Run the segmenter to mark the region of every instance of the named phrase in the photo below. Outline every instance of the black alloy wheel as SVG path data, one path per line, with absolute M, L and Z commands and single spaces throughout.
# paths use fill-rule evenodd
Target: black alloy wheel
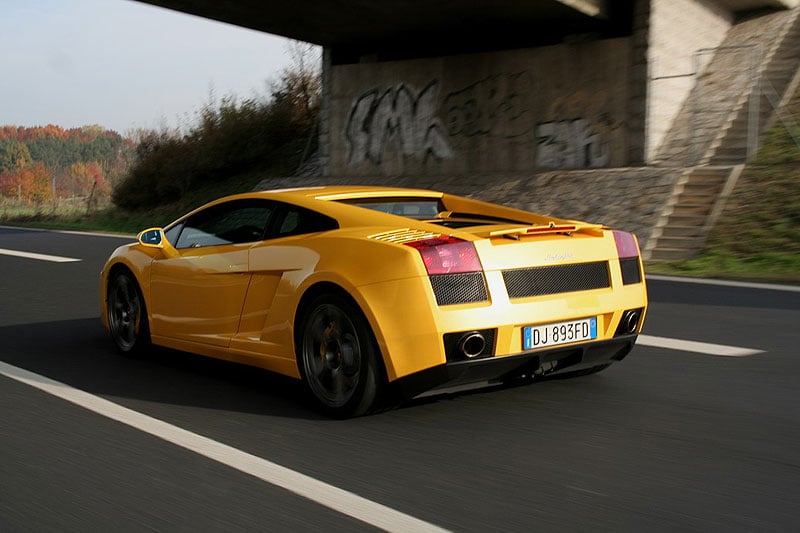
M 333 294 L 325 294 L 314 299 L 308 307 L 302 322 L 299 349 L 301 367 L 305 383 L 325 413 L 338 418 L 363 415 L 376 405 L 381 381 L 380 364 L 378 360 L 378 350 L 369 326 L 361 311 L 352 303 L 346 299 Z
M 137 283 L 129 273 L 121 272 L 114 275 L 108 284 L 107 301 L 107 315 L 110 333 L 118 349 L 125 354 L 132 354 L 139 353 L 149 345 L 149 330 L 147 316 L 143 297 Z

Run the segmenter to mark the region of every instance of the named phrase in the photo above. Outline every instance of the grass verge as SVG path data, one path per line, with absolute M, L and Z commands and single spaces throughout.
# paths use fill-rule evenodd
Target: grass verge
M 645 265 L 645 269 L 648 274 L 658 274 L 678 276 L 740 280 L 793 284 L 800 284 L 800 255 L 776 252 L 756 254 L 740 257 L 732 254 L 728 251 L 723 249 L 712 249 L 704 252 L 695 258 L 684 261 L 668 263 L 655 263 Z

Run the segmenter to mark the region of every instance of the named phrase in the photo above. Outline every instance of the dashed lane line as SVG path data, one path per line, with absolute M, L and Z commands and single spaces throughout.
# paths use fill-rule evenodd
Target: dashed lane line
M 429 523 L 287 468 L 221 443 L 77 389 L 65 384 L 0 361 L 0 374 L 33 387 L 113 420 L 117 421 L 279 487 L 345 515 L 354 518 L 374 527 L 391 532 L 442 532 L 446 530 Z
M 646 346 L 692 352 L 715 356 L 736 357 L 744 357 L 764 353 L 762 350 L 715 344 L 662 337 L 646 335 L 638 335 L 637 344 Z
M 703 278 L 693 278 L 676 276 L 654 275 L 646 275 L 646 280 L 675 282 L 680 283 L 709 285 L 738 288 L 743 288 L 792 292 L 800 292 L 800 286 L 796 285 L 791 285 L 768 283 L 737 281 Z
M 26 231 L 38 233 L 56 233 L 70 235 L 113 238 L 120 239 L 137 239 L 135 234 L 120 233 L 97 231 L 96 232 L 73 230 L 42 229 L 40 228 L 28 228 L 20 226 L 8 226 L 0 225 L 0 230 Z
M 0 255 L 5 255 L 30 259 L 53 262 L 59 263 L 76 262 L 82 261 L 81 259 L 64 257 L 52 255 L 27 252 L 0 248 Z

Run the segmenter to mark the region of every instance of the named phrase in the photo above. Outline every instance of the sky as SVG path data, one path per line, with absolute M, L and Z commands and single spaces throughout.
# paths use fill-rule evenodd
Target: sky
M 242 98 L 268 94 L 268 84 L 278 80 L 281 70 L 290 64 L 287 39 L 148 5 L 130 0 L 0 0 L 0 125 L 32 126 L 53 124 L 67 128 L 97 124 L 124 134 L 139 128 L 184 127 L 191 124 L 198 110 L 215 99 L 232 95 Z

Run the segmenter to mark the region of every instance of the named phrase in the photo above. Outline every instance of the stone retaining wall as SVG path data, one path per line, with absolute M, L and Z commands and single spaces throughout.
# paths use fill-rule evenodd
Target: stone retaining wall
M 637 167 L 599 170 L 554 171 L 527 176 L 486 177 L 468 176 L 463 178 L 403 177 L 389 179 L 384 177 L 365 178 L 295 177 L 266 179 L 258 185 L 257 190 L 322 185 L 354 184 L 420 188 L 427 188 L 470 197 L 554 216 L 602 223 L 636 233 L 644 249 L 683 169 L 669 168 Z

